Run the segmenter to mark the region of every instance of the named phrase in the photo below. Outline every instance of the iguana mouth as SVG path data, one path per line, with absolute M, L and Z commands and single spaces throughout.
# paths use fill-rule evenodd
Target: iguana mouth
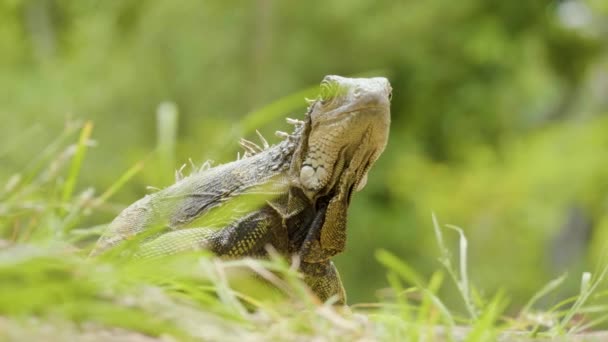
M 369 106 L 359 107 L 355 109 L 350 109 L 342 112 L 339 108 L 332 110 L 328 112 L 328 118 L 325 118 L 323 121 L 324 124 L 328 123 L 331 124 L 344 119 L 345 116 L 352 116 L 366 111 L 374 113 L 377 112 L 382 112 L 385 106 L 379 105 L 375 105 L 373 106 Z

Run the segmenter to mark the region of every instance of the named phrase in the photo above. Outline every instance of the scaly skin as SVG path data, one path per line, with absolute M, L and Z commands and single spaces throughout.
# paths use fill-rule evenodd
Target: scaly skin
M 242 159 L 193 174 L 158 192 L 147 196 L 128 207 L 111 223 L 90 255 L 98 255 L 129 240 L 136 244 L 125 244 L 135 257 L 152 258 L 183 252 L 205 249 L 225 258 L 252 257 L 267 257 L 266 245 L 272 245 L 277 252 L 285 257 L 296 255 L 300 258 L 300 270 L 312 291 L 323 301 L 335 295 L 338 303 L 345 303 L 346 297 L 339 275 L 330 258 L 345 249 L 347 209 L 353 193 L 364 188 L 369 170 L 386 146 L 390 122 L 390 85 L 385 78 L 353 79 L 327 75 L 321 84 L 321 96 L 311 103 L 304 121 L 287 120 L 296 125 L 296 130 L 277 145 L 262 149 L 247 141 L 242 144 L 250 151 Z

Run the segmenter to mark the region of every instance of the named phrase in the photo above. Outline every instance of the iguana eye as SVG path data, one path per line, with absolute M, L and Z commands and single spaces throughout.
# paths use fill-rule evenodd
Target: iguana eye
M 332 101 L 336 96 L 339 90 L 339 85 L 329 80 L 325 80 L 321 83 L 320 88 L 320 99 L 322 104 L 324 105 Z
M 330 82 L 325 80 L 321 83 L 320 88 L 320 99 L 323 104 L 324 104 L 331 99 L 331 91 Z

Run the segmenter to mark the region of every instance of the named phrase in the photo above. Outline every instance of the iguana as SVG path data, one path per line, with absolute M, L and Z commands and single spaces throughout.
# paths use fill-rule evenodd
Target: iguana
M 285 257 L 299 255 L 299 268 L 308 286 L 323 301 L 335 295 L 338 303 L 345 303 L 345 294 L 338 272 L 330 259 L 345 249 L 347 209 L 354 191 L 361 190 L 366 184 L 368 172 L 383 151 L 387 143 L 390 121 L 391 86 L 386 78 L 346 78 L 338 76 L 327 76 L 321 81 L 319 97 L 311 102 L 303 121 L 288 119 L 296 127 L 291 134 L 281 133 L 285 140 L 270 147 L 262 137 L 264 148 L 243 139 L 241 144 L 249 151 L 235 161 L 197 172 L 158 192 L 148 195 L 131 205 L 116 217 L 99 240 L 91 255 L 97 255 L 139 235 L 133 254 L 137 257 L 148 258 L 202 249 L 207 249 L 222 257 L 266 257 L 268 244 Z

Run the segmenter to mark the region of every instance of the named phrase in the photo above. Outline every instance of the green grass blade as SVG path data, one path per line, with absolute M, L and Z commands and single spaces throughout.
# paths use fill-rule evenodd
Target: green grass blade
M 65 183 L 63 187 L 62 198 L 62 203 L 68 203 L 71 199 L 75 186 L 82 164 L 86 151 L 88 142 L 92 132 L 93 126 L 92 122 L 88 121 L 84 125 L 81 132 L 74 156 L 71 163 L 69 173 Z
M 497 336 L 500 331 L 495 325 L 495 324 L 503 312 L 506 308 L 508 302 L 504 296 L 503 292 L 499 291 L 490 303 L 486 307 L 478 319 L 472 326 L 472 328 L 465 340 L 467 342 L 496 341 Z
M 423 278 L 414 270 L 409 266 L 397 257 L 391 253 L 385 250 L 380 249 L 376 253 L 376 259 L 383 265 L 390 270 L 394 271 L 397 274 L 404 280 L 412 284 L 417 286 L 421 289 L 425 287 Z
M 175 168 L 178 122 L 179 117 L 177 106 L 171 102 L 162 102 L 157 109 L 157 151 L 159 159 L 159 165 L 162 175 L 161 180 L 163 184 L 167 184 L 171 182 L 173 177 L 173 169 Z
M 552 292 L 556 289 L 564 282 L 567 277 L 567 272 L 557 278 L 552 280 L 548 283 L 540 290 L 535 293 L 532 297 L 524 306 L 521 311 L 521 315 L 528 313 L 535 303 L 540 299 Z
M 98 197 L 95 204 L 99 205 L 104 203 L 120 189 L 134 176 L 142 170 L 144 166 L 144 161 L 139 161 L 130 168 L 124 173 Z

